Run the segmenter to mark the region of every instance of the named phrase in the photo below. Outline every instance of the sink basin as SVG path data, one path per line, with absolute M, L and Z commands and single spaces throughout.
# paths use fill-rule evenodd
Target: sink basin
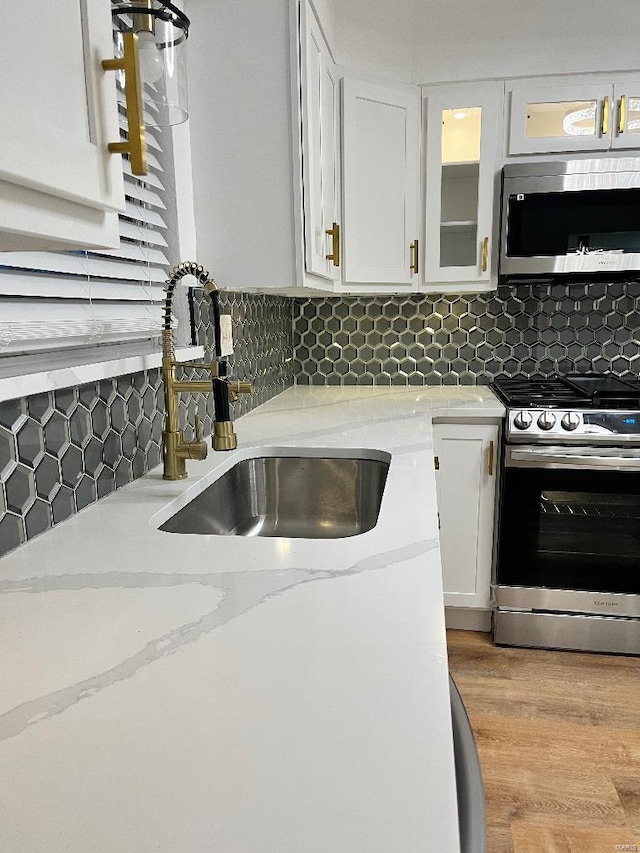
M 251 457 L 237 463 L 158 528 L 163 531 L 173 533 L 327 539 L 355 536 L 373 528 L 377 523 L 390 460 L 390 455 L 377 451 L 358 451 L 358 457 L 335 455 L 335 451 L 315 451 L 323 455 L 299 454 Z

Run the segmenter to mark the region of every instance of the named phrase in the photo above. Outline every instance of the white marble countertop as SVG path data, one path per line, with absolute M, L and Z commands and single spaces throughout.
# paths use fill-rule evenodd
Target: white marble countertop
M 431 436 L 432 416 L 499 418 L 505 410 L 487 388 L 291 388 L 238 421 L 239 451 L 189 463 L 188 481 L 164 482 L 158 469 L 0 560 L 0 849 L 12 853 L 319 853 L 458 852 L 457 819 Z M 392 455 L 378 525 L 365 534 L 340 540 L 183 536 L 157 531 L 172 501 L 182 502 L 259 446 L 378 449 Z

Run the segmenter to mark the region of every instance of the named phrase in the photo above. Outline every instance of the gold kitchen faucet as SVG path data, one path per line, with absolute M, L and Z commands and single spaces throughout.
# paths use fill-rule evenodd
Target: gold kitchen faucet
M 163 433 L 163 454 L 164 466 L 163 477 L 172 481 L 187 478 L 186 459 L 206 459 L 208 451 L 207 443 L 203 440 L 200 419 L 196 416 L 194 441 L 185 441 L 179 422 L 179 393 L 213 393 L 215 418 L 212 445 L 215 450 L 234 450 L 237 446 L 237 438 L 231 418 L 229 403 L 235 400 L 240 393 L 250 393 L 252 389 L 251 382 L 231 381 L 227 378 L 227 365 L 221 354 L 221 339 L 218 297 L 219 289 L 203 267 L 193 262 L 184 262 L 176 266 L 167 282 L 162 336 L 163 346 L 162 368 L 165 394 L 165 429 Z M 214 339 L 215 357 L 211 363 L 178 362 L 176 358 L 171 325 L 172 317 L 172 300 L 176 285 L 185 275 L 193 275 L 204 288 L 204 293 L 211 298 L 214 317 Z M 207 370 L 210 378 L 191 380 L 179 379 L 177 373 L 180 368 Z

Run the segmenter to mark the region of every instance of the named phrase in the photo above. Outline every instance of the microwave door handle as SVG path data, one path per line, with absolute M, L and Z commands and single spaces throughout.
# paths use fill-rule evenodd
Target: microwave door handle
M 525 447 L 521 448 L 508 448 L 505 460 L 505 467 L 522 467 L 568 469 L 579 469 L 625 471 L 640 471 L 640 449 L 610 455 L 602 455 L 602 451 L 595 449 L 581 448 L 579 452 L 567 452 L 565 448 L 556 447 L 550 448 Z

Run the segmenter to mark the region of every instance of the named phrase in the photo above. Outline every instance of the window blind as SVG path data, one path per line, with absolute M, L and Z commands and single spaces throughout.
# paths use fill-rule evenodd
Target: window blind
M 119 217 L 120 245 L 116 249 L 92 251 L 52 252 L 0 252 L 0 360 L 23 355 L 71 349 L 77 355 L 81 348 L 118 344 L 131 345 L 138 341 L 146 350 L 161 335 L 163 288 L 168 273 L 167 210 L 172 198 L 165 185 L 164 162 L 161 132 L 147 132 L 148 174 L 140 177 L 132 175 L 128 160 L 123 156 L 126 209 Z M 126 139 L 126 119 L 123 93 L 118 90 L 121 138 Z M 146 102 L 145 110 L 153 109 L 153 103 Z M 100 360 L 97 353 L 92 360 Z

